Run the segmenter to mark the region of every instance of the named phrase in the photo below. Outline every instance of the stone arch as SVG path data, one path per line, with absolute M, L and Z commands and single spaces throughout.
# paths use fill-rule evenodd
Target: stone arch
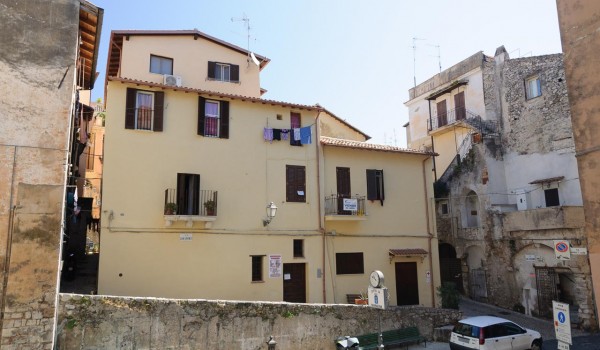
M 463 291 L 462 275 L 461 260 L 457 256 L 455 247 L 448 243 L 441 242 L 438 246 L 439 255 L 440 271 L 440 277 L 442 283 L 446 282 L 450 282 L 454 283 L 459 291 Z
M 477 194 L 474 190 L 470 190 L 464 198 L 464 201 L 462 213 L 462 221 L 464 227 L 480 227 L 480 205 L 479 198 Z

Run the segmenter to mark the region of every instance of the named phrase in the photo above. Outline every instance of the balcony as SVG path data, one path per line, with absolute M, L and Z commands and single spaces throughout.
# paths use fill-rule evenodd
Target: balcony
M 483 119 L 478 115 L 462 107 L 454 109 L 450 110 L 445 113 L 434 115 L 427 121 L 428 131 L 433 133 L 437 130 L 461 121 L 469 125 L 480 132 L 483 135 L 497 135 L 499 129 L 497 121 Z
M 192 227 L 195 222 L 203 222 L 206 229 L 210 228 L 212 224 L 216 219 L 217 215 L 218 201 L 218 192 L 210 190 L 202 190 L 191 193 L 184 193 L 178 197 L 176 189 L 166 189 L 164 193 L 164 217 L 166 226 L 170 226 L 177 221 L 186 222 L 186 227 Z
M 583 207 L 577 206 L 560 206 L 558 207 L 552 207 L 527 210 L 510 212 L 506 213 L 503 220 L 503 224 L 506 230 L 511 231 L 526 231 L 537 230 L 560 229 L 566 229 L 583 228 L 585 223 Z
M 325 220 L 330 221 L 362 221 L 367 220 L 367 215 L 365 205 L 365 196 L 346 196 L 334 194 L 325 198 Z

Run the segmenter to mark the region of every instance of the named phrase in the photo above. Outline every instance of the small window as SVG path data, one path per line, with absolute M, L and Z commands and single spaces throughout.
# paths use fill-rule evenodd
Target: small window
M 294 239 L 293 242 L 293 255 L 295 258 L 299 258 L 304 257 L 304 240 L 296 239 Z
M 306 196 L 305 189 L 306 191 L 305 178 L 305 166 L 286 165 L 286 202 L 306 202 Z
M 162 131 L 163 129 L 163 114 L 164 92 L 158 91 L 151 91 L 139 90 L 127 87 L 125 119 L 125 129 L 132 129 L 143 130 Z
M 448 202 L 444 202 L 446 201 L 440 203 L 440 214 L 444 216 L 448 215 L 449 213 Z
M 544 190 L 546 207 L 551 207 L 560 205 L 558 188 L 551 188 L 553 189 L 548 189 Z
M 531 99 L 536 97 L 541 96 L 541 82 L 539 76 L 535 76 L 525 79 L 526 99 Z
M 173 59 L 154 55 L 150 55 L 150 72 L 160 74 L 166 74 L 173 75 Z
M 251 256 L 252 262 L 252 282 L 259 282 L 263 281 L 263 259 L 264 255 L 260 255 L 256 256 Z
M 383 207 L 383 202 L 385 198 L 384 190 L 383 171 L 384 170 L 366 169 L 367 179 L 367 200 L 380 200 Z
M 364 261 L 362 252 L 354 252 L 352 253 L 336 253 L 336 275 L 349 274 L 364 274 Z
M 239 66 L 227 63 L 213 62 L 208 62 L 208 79 L 226 82 L 239 82 Z
M 229 102 L 225 101 L 209 100 L 202 97 L 199 98 L 198 123 L 198 134 L 207 137 L 224 138 L 228 138 L 229 132 Z

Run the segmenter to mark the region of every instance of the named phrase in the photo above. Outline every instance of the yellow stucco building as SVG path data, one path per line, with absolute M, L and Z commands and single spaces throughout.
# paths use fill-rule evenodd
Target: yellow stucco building
M 439 283 L 437 241 L 430 206 L 432 196 L 432 153 L 366 143 L 370 137 L 322 107 L 261 99 L 260 72 L 270 60 L 195 30 L 191 31 L 112 31 L 107 71 L 105 152 L 104 157 L 101 246 L 98 293 L 116 295 L 325 303 L 347 303 L 353 294 L 366 294 L 371 270 L 382 270 L 392 305 L 437 305 L 436 290 Z M 276 207 L 275 217 L 269 217 L 267 209 Z

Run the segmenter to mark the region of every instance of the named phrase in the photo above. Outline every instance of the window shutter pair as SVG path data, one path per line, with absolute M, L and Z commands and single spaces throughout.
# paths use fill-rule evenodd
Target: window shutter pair
M 366 169 L 367 181 L 367 200 L 380 200 L 383 207 L 383 202 L 385 198 L 384 189 L 383 170 Z
M 286 165 L 286 202 L 306 202 L 305 167 L 303 166 Z M 298 191 L 302 191 L 304 194 L 299 196 Z
M 125 124 L 125 129 L 135 129 L 136 102 L 137 96 L 137 92 L 143 90 L 139 90 L 131 88 L 127 88 L 126 99 Z M 153 131 L 159 132 L 163 131 L 163 119 L 164 97 L 164 92 L 156 91 L 148 91 L 154 93 L 153 104 L 153 118 L 154 116 L 153 125 Z
M 223 63 L 221 64 L 226 64 L 230 66 L 230 81 L 239 82 L 239 65 L 227 64 L 228 63 Z M 217 62 L 213 62 L 209 61 L 208 64 L 208 78 L 212 79 L 216 79 L 216 76 Z
M 220 121 L 219 138 L 229 139 L 229 101 L 219 101 L 219 110 L 220 108 L 219 119 Z M 199 96 L 198 113 L 198 117 L 197 134 L 203 136 L 205 135 L 205 112 L 206 98 Z

